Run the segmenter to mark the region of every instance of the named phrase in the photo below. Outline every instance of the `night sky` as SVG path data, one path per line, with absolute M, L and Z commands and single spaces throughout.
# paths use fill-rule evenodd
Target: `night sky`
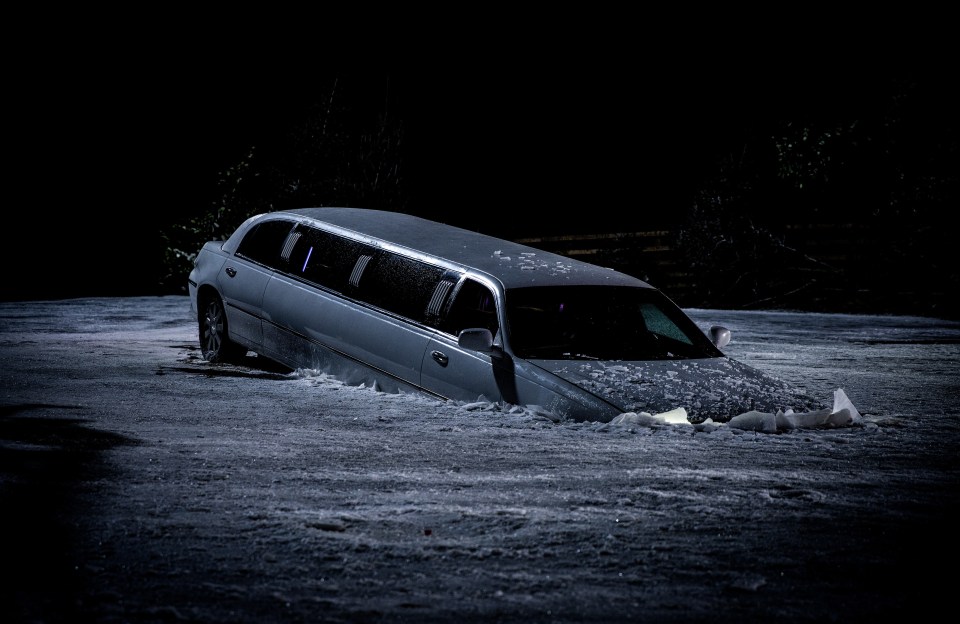
M 836 58 L 795 53 L 778 59 L 762 53 L 704 54 L 694 62 L 663 59 L 664 51 L 633 60 L 593 53 L 577 61 L 572 53 L 553 63 L 534 57 L 508 62 L 470 61 L 455 71 L 422 63 L 389 71 L 332 71 L 322 66 L 277 62 L 232 65 L 221 58 L 173 62 L 154 57 L 132 69 L 111 53 L 63 58 L 41 75 L 24 67 L 13 77 L 18 89 L 8 116 L 11 212 L 20 213 L 5 230 L 2 261 L 13 268 L 4 298 L 54 298 L 64 296 L 154 294 L 152 280 L 161 247 L 158 231 L 169 223 L 209 207 L 215 197 L 217 174 L 240 160 L 252 146 L 269 145 L 323 96 L 334 78 L 349 105 L 364 115 L 386 113 L 403 121 L 405 182 L 410 202 L 404 210 L 499 235 L 630 229 L 661 223 L 686 205 L 691 186 L 708 174 L 743 137 L 774 120 L 830 114 L 876 105 L 897 80 L 921 80 L 935 92 L 947 92 L 945 75 L 922 55 L 905 59 L 890 53 L 853 53 Z

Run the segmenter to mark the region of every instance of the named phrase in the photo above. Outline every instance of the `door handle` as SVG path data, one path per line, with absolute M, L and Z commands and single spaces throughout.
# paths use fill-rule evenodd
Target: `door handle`
M 236 269 L 235 269 L 231 267 L 226 267 L 225 272 L 232 278 L 233 276 L 234 278 L 237 273 Z
M 436 350 L 431 352 L 432 358 L 441 365 L 445 367 L 448 363 L 449 359 L 447 355 L 440 351 Z

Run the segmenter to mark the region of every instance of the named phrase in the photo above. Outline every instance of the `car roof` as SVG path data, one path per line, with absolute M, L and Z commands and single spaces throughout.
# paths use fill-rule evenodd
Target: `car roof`
M 281 210 L 263 215 L 291 215 L 333 225 L 356 233 L 363 237 L 372 238 L 485 273 L 499 280 L 506 289 L 531 286 L 581 285 L 617 285 L 651 288 L 646 282 L 617 271 L 517 243 L 404 213 L 362 208 L 330 207 L 318 207 Z

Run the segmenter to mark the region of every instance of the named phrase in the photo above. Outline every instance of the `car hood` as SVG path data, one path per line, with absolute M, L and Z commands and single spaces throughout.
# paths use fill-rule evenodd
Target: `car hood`
M 791 409 L 796 413 L 821 409 L 825 406 L 785 382 L 728 357 L 691 360 L 624 361 L 536 360 L 536 364 L 582 389 L 602 398 L 626 412 L 660 413 L 683 407 L 687 412 L 688 421 L 698 423 L 710 418 L 718 422 L 725 422 L 736 416 L 753 410 L 774 413 Z

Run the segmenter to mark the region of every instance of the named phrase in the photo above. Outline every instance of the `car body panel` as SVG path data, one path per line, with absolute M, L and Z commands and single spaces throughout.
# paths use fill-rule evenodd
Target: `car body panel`
M 272 272 L 261 267 L 226 258 L 216 280 L 222 294 L 231 331 L 248 344 L 249 348 L 256 350 L 262 345 L 263 339 L 262 320 L 264 316 L 263 304 L 263 295 L 268 283 L 273 276 Z
M 269 356 L 300 367 L 315 369 L 320 368 L 303 353 L 291 357 L 288 348 L 278 346 L 289 342 L 279 334 L 291 333 L 311 343 L 322 345 L 336 352 L 346 354 L 372 368 L 415 385 L 419 383 L 421 363 L 429 338 L 411 324 L 403 322 L 387 314 L 362 306 L 283 276 L 274 276 L 266 286 L 265 299 L 270 302 L 269 321 L 265 346 Z
M 481 401 L 498 402 L 502 400 L 512 403 L 509 388 L 504 394 L 504 385 L 509 383 L 509 374 L 504 374 L 504 358 L 500 358 L 476 351 L 461 348 L 455 340 L 438 335 L 430 340 L 423 354 L 420 381 L 421 386 L 437 395 L 460 401 Z

